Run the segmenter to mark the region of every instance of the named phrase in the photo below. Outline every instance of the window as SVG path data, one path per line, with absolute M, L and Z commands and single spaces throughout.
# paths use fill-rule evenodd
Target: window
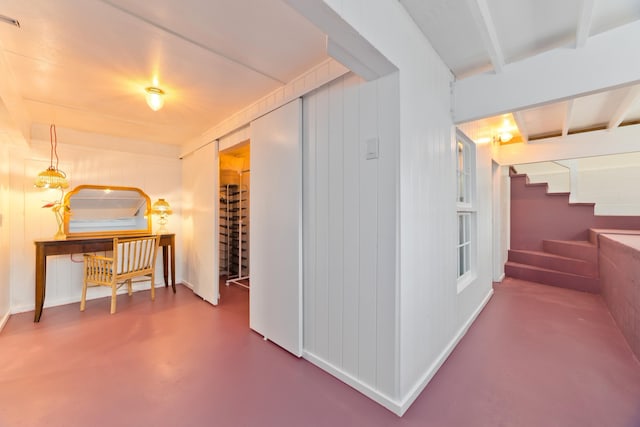
M 471 264 L 470 254 L 471 242 L 470 234 L 471 222 L 471 213 L 467 212 L 458 212 L 458 243 L 457 247 L 458 255 L 458 277 L 462 276 L 470 270 Z
M 473 274 L 475 260 L 476 228 L 475 185 L 475 145 L 459 131 L 456 134 L 456 159 L 457 181 L 457 225 L 458 231 L 457 246 L 457 267 L 458 287 L 460 291 L 470 281 Z

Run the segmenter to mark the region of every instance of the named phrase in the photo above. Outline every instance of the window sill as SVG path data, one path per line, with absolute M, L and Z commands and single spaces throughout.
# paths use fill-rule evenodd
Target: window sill
M 464 276 L 459 277 L 457 281 L 457 293 L 459 294 L 473 282 L 477 279 L 477 275 L 475 271 L 471 270 L 463 275 Z

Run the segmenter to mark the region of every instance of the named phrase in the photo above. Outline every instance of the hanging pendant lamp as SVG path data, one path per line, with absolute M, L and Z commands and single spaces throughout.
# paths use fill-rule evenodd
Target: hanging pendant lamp
M 53 123 L 50 127 L 50 143 L 51 147 L 50 152 L 50 166 L 45 170 L 39 173 L 35 181 L 35 187 L 42 188 L 63 189 L 68 188 L 69 184 L 67 180 L 66 175 L 62 170 L 58 169 L 58 164 L 59 160 L 57 152 L 57 136 L 55 126 Z M 55 167 L 53 163 L 54 154 L 56 160 Z

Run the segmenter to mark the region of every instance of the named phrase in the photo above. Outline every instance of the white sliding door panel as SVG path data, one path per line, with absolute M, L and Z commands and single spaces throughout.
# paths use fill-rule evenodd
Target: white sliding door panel
M 218 241 L 217 237 L 218 225 L 218 207 L 217 203 L 219 167 L 217 141 L 201 148 L 183 159 L 183 185 L 187 198 L 185 205 L 185 234 L 191 237 L 191 242 L 186 242 L 187 260 L 187 282 L 192 286 L 195 293 L 212 304 L 217 305 L 219 296 L 218 257 Z
M 251 285 L 250 290 L 250 328 L 297 356 L 302 355 L 302 273 L 301 250 L 302 246 L 301 215 L 301 161 L 302 103 L 299 98 L 250 123 L 251 147 L 250 153 L 252 174 L 251 187 L 250 216 L 251 229 L 250 254 Z

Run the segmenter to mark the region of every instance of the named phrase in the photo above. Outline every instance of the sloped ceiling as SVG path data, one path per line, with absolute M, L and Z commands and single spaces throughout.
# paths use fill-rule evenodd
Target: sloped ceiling
M 131 0 L 4 0 L 0 5 L 0 14 L 20 20 L 20 29 L 0 21 L 0 98 L 16 128 L 38 131 L 53 123 L 60 127 L 168 144 L 184 144 L 234 113 L 327 59 L 325 35 L 281 0 L 158 0 L 151 2 Z M 640 23 L 640 0 L 399 0 L 456 77 L 459 84 L 484 75 L 508 76 L 515 66 L 558 50 L 587 52 L 594 38 Z M 635 80 L 603 91 L 593 90 L 512 109 L 487 109 L 485 114 L 469 119 L 491 139 L 507 128 L 515 136 L 510 142 L 532 140 L 640 122 L 640 72 Z M 144 88 L 156 83 L 167 93 L 165 107 L 156 113 L 150 110 L 144 101 Z M 631 58 L 639 40 L 621 39 L 615 48 L 625 48 Z M 539 79 L 520 86 L 542 87 L 546 83 Z M 604 64 L 612 70 L 625 64 Z M 491 94 L 481 102 L 492 103 Z
M 20 28 L 0 22 L 0 53 L 4 67 L 0 72 L 9 78 L 31 123 L 53 123 L 61 127 L 169 144 L 181 144 L 326 59 L 325 38 L 321 32 L 279 0 L 193 0 L 144 2 L 132 0 L 7 0 L 0 3 L 0 14 L 20 21 Z M 164 108 L 155 113 L 145 103 L 144 88 L 156 84 L 166 92 Z

